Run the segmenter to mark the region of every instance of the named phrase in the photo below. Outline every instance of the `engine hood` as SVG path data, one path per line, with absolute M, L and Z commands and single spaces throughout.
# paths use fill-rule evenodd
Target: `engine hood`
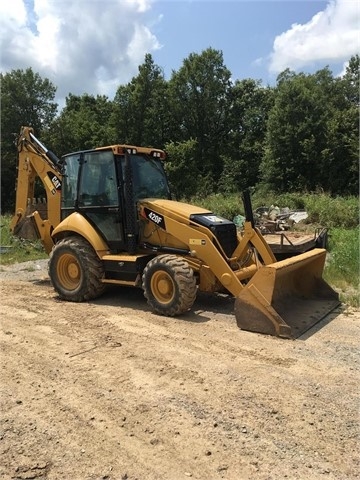
M 147 198 L 149 199 L 144 199 L 139 202 L 140 208 L 140 213 L 144 212 L 144 209 L 148 209 L 157 213 L 163 215 L 179 220 L 189 220 L 191 215 L 204 214 L 211 214 L 211 211 L 198 206 L 191 205 L 186 203 L 163 199 L 151 199 Z

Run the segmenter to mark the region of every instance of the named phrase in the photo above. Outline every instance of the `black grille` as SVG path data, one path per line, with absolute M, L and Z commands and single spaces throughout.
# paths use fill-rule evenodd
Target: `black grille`
M 204 215 L 200 214 L 195 214 L 190 216 L 190 220 L 208 228 L 214 235 L 217 239 L 219 243 L 224 251 L 227 257 L 231 257 L 237 245 L 237 234 L 236 225 L 232 222 L 228 220 L 224 219 L 213 214 L 208 214 Z

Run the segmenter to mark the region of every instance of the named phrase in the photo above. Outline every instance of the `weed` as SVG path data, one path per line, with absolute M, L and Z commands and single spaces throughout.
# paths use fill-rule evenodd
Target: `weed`
M 1 234 L 0 245 L 3 246 L 9 247 L 5 253 L 0 254 L 0 263 L 4 265 L 33 260 L 47 258 L 47 255 L 42 246 L 41 242 L 38 240 L 28 240 L 20 239 L 11 234 L 10 227 L 11 216 L 7 215 L 5 216 L 1 216 Z

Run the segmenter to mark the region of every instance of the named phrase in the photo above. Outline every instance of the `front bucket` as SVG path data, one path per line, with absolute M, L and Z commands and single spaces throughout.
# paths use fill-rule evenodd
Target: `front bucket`
M 245 330 L 287 338 L 297 338 L 322 319 L 340 304 L 338 295 L 322 278 L 326 254 L 326 249 L 314 249 L 308 252 L 260 268 L 235 300 L 235 314 L 238 327 Z

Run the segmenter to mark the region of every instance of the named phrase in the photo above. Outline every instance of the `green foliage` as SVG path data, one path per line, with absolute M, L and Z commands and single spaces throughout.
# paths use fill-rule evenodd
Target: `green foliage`
M 299 74 L 286 78 L 282 77 L 278 84 L 274 105 L 269 114 L 269 120 L 264 161 L 262 167 L 263 179 L 277 191 L 301 191 L 307 188 L 311 190 L 317 189 L 321 166 L 318 160 L 324 142 L 327 111 L 327 102 L 320 98 L 321 90 L 318 86 L 314 76 Z
M 197 141 L 190 138 L 189 140 L 177 143 L 171 142 L 165 145 L 168 157 L 165 167 L 170 183 L 173 195 L 177 198 L 190 198 L 194 192 L 198 191 L 198 185 L 201 174 L 196 161 Z M 187 173 L 191 171 L 192 172 L 191 176 Z
M 45 132 L 42 139 L 59 157 L 67 153 L 80 150 L 89 149 L 114 143 L 114 131 L 111 129 L 109 121 L 113 110 L 113 105 L 107 97 L 98 95 L 96 97 L 86 94 L 79 96 L 70 94 L 66 99 L 66 104 L 59 117 L 53 122 L 52 127 Z
M 305 209 L 305 200 L 304 195 L 295 192 L 291 193 L 277 193 L 268 189 L 256 189 L 252 197 L 252 203 L 254 209 L 262 206 L 270 207 L 268 206 L 275 205 L 279 207 L 279 208 L 283 208 L 287 207 L 292 210 L 300 210 Z
M 197 196 L 191 198 L 190 203 L 196 205 L 206 208 L 210 210 L 214 213 L 224 218 L 231 220 L 237 215 L 244 213 L 241 195 L 237 194 L 233 194 L 224 196 L 223 194 L 213 194 L 206 197 L 201 197 Z
M 229 107 L 228 132 L 226 140 L 221 149 L 221 156 L 223 160 L 223 168 L 219 182 L 219 192 L 224 193 L 231 193 L 243 190 L 257 184 L 259 179 L 259 170 L 263 155 L 264 143 L 268 114 L 273 101 L 273 89 L 262 87 L 260 81 L 246 79 L 241 81 L 236 81 L 231 90 Z
M 345 96 L 356 108 L 359 104 L 360 80 L 359 72 L 360 70 L 360 57 L 357 53 L 356 55 L 351 57 L 349 61 L 348 65 L 346 69 L 346 72 L 343 78 L 344 82 Z
M 33 72 L 31 68 L 25 70 L 14 70 L 5 74 L 0 74 L 1 88 L 1 182 L 1 212 L 12 210 L 15 199 L 16 168 L 17 160 L 17 154 L 15 144 L 15 137 L 19 134 L 21 126 L 32 126 L 40 136 L 56 116 L 57 105 L 54 101 L 56 88 L 48 79 L 42 79 L 39 74 Z
M 304 207 L 309 214 L 308 223 L 319 223 L 328 227 L 332 227 L 355 228 L 359 226 L 359 202 L 357 197 L 330 197 L 329 195 L 321 194 L 318 195 L 314 194 L 304 196 Z
M 8 252 L 0 254 L 0 264 L 4 265 L 40 259 L 47 258 L 47 254 L 44 250 L 40 241 L 32 241 L 19 239 L 11 234 L 10 229 L 11 215 L 1 216 L 0 245 L 2 247 L 9 247 Z
M 333 78 L 328 67 L 311 75 L 295 74 L 287 70 L 278 79 L 278 83 L 275 93 L 275 102 L 269 114 L 265 146 L 265 153 L 261 168 L 263 181 L 276 191 L 312 191 L 323 190 L 335 195 L 356 194 L 359 188 L 358 167 L 359 126 L 357 109 L 358 99 L 354 103 L 354 91 L 352 87 L 354 80 L 349 71 L 343 79 Z
M 321 193 L 306 194 L 296 193 L 277 193 L 269 191 L 255 192 L 252 198 L 253 207 L 276 205 L 280 208 L 288 207 L 292 210 L 306 210 L 309 215 L 306 223 L 317 224 L 330 228 L 335 227 L 354 228 L 359 225 L 359 202 L 358 198 L 353 196 L 343 197 L 333 197 L 327 194 Z
M 30 67 L 25 70 L 14 70 L 5 74 L 0 74 L 1 86 L 1 124 L 2 146 L 8 147 L 13 144 L 13 138 L 12 134 L 18 134 L 22 125 L 32 126 L 38 132 L 49 126 L 51 122 L 55 117 L 57 109 L 57 105 L 54 101 L 56 91 L 56 87 L 46 78 L 41 78 L 39 74 L 34 72 Z
M 174 72 L 169 82 L 169 104 L 172 114 L 172 120 L 170 126 L 170 141 L 181 142 L 195 138 L 197 147 L 196 156 L 197 169 L 202 177 L 210 180 L 206 188 L 210 187 L 212 192 L 216 191 L 217 181 L 223 170 L 222 153 L 229 127 L 228 119 L 229 113 L 229 96 L 231 89 L 231 73 L 224 65 L 222 52 L 209 48 L 198 54 L 192 53 L 184 61 L 178 72 Z M 194 174 L 189 170 L 187 174 L 188 179 Z
M 332 228 L 329 242 L 330 258 L 327 266 L 325 270 L 324 278 L 335 288 L 339 291 L 342 300 L 354 306 L 359 307 L 360 292 L 359 287 L 359 267 L 360 263 L 359 252 L 359 228 L 349 230 L 342 228 Z
M 139 66 L 139 73 L 126 86 L 119 86 L 114 99 L 114 109 L 110 122 L 115 132 L 115 141 L 119 143 L 129 143 L 135 145 L 141 145 L 152 146 L 160 148 L 169 140 L 168 134 L 169 124 L 171 116 L 168 105 L 168 86 L 164 79 L 163 73 L 160 67 L 155 64 L 151 55 L 147 53 L 143 64 Z

